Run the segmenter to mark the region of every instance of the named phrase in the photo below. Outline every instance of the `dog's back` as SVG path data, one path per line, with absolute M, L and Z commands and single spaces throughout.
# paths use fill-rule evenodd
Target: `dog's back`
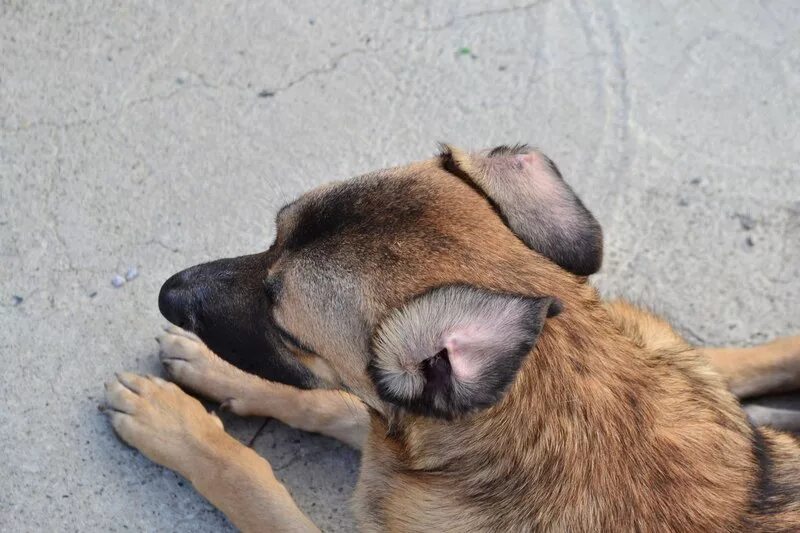
M 752 444 L 752 460 L 756 466 L 755 471 L 756 477 L 750 481 L 750 506 L 745 510 L 749 518 L 748 531 L 797 531 L 800 526 L 800 442 L 794 435 L 767 427 L 756 427 L 749 423 L 747 429 L 739 428 L 742 434 L 748 436 Z M 693 373 L 705 394 L 715 394 L 717 406 L 726 406 L 735 414 L 739 405 L 731 405 L 728 392 L 723 392 L 723 386 L 715 372 L 709 375 L 710 368 L 704 358 L 695 353 L 699 350 L 689 346 L 671 327 L 667 322 L 654 314 L 636 307 L 624 301 L 619 300 L 607 303 L 607 308 L 622 332 L 649 353 L 670 352 L 691 354 L 689 358 L 677 358 L 675 362 L 683 361 L 684 371 Z
M 406 417 L 391 426 L 373 417 L 371 436 L 365 450 L 357 498 L 361 520 L 376 530 L 446 530 L 659 531 L 800 531 L 800 446 L 793 436 L 767 428 L 754 428 L 700 351 L 688 345 L 661 318 L 617 300 L 579 317 L 564 317 L 539 339 L 540 350 L 531 357 L 505 400 L 478 417 L 446 423 L 423 417 Z M 601 337 L 577 336 L 569 331 L 584 331 L 605 320 L 611 330 Z

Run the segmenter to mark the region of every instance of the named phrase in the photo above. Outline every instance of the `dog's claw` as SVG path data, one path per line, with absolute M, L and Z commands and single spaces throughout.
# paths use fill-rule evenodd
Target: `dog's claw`
M 240 410 L 236 404 L 237 400 L 236 398 L 227 398 L 220 404 L 219 409 L 220 412 L 228 412 L 236 414 L 240 414 Z

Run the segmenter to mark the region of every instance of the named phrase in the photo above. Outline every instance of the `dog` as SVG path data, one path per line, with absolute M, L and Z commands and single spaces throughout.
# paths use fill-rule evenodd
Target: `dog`
M 297 428 L 331 436 L 362 450 L 362 465 L 354 499 L 355 517 L 364 531 L 800 531 L 800 441 L 790 434 L 751 422 L 738 399 L 800 388 L 800 336 L 750 348 L 698 348 L 687 343 L 660 317 L 624 301 L 603 301 L 586 279 L 602 266 L 602 228 L 545 155 L 526 146 L 503 146 L 475 153 L 445 145 L 435 158 L 316 188 L 278 211 L 275 242 L 266 252 L 199 265 L 172 276 L 161 289 L 158 307 L 172 325 L 159 338 L 161 359 L 170 380 L 122 372 L 106 386 L 107 411 L 116 434 L 154 461 L 181 474 L 242 531 L 316 530 L 272 473 L 269 463 L 225 432 L 219 419 L 175 384 L 190 389 L 238 415 L 273 417 Z

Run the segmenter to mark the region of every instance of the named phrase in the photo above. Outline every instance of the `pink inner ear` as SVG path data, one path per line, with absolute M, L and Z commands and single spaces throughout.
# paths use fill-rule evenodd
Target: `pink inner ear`
M 449 361 L 454 375 L 459 380 L 471 381 L 476 378 L 482 365 L 480 359 L 483 351 L 482 347 L 492 344 L 491 332 L 487 329 L 474 324 L 470 324 L 455 329 L 445 336 L 443 343 L 448 352 Z
M 552 170 L 542 156 L 536 153 L 529 153 L 523 155 L 515 156 L 522 164 L 523 171 L 530 179 L 525 182 L 526 185 L 531 187 L 534 193 L 543 200 L 556 200 L 560 198 L 563 187 L 559 182 L 558 178 L 553 174 Z
M 524 173 L 528 179 L 521 181 L 520 185 L 531 202 L 536 205 L 541 213 L 545 213 L 559 226 L 566 229 L 572 228 L 578 222 L 575 211 L 569 200 L 567 192 L 564 185 L 555 174 L 545 158 L 536 152 L 515 156 L 521 164 Z

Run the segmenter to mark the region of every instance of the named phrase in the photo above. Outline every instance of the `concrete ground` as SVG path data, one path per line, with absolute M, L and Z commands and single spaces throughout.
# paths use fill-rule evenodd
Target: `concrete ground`
M 157 288 L 171 273 L 204 260 L 263 249 L 273 239 L 273 216 L 282 203 L 316 184 L 433 154 L 440 139 L 472 148 L 522 141 L 535 143 L 554 158 L 604 226 L 607 237 L 605 267 L 596 280 L 608 294 L 622 294 L 655 306 L 697 343 L 745 345 L 800 331 L 800 6 L 795 0 L 705 2 L 610 0 L 604 1 L 388 2 L 55 2 L 8 0 L 0 2 L 0 447 L 0 531 L 209 531 L 232 527 L 181 478 L 156 466 L 119 442 L 96 406 L 113 371 L 159 372 L 154 336 L 163 322 L 156 307 Z M 354 525 L 346 504 L 357 476 L 358 455 L 329 439 L 302 434 L 273 421 L 226 419 L 231 432 L 266 456 L 304 509 L 324 530 L 350 531 Z M 135 266 L 139 277 L 115 289 L 110 280 Z

